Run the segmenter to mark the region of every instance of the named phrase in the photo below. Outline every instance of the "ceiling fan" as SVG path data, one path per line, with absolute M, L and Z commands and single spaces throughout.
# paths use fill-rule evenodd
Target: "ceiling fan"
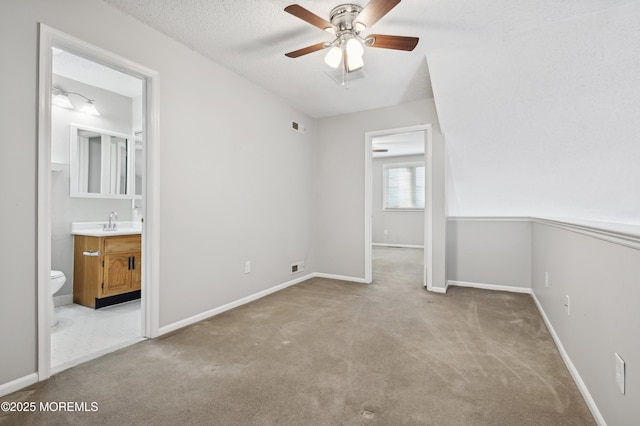
M 297 4 L 288 5 L 284 10 L 310 24 L 335 35 L 335 39 L 331 42 L 322 42 L 284 54 L 288 57 L 295 58 L 324 49 L 329 49 L 324 61 L 332 68 L 338 68 L 342 62 L 344 73 L 350 73 L 363 67 L 364 46 L 379 48 L 412 51 L 418 43 L 420 38 L 390 35 L 371 34 L 363 38 L 359 33 L 369 28 L 377 22 L 402 0 L 371 0 L 364 8 L 355 4 L 342 4 L 332 9 L 329 22 Z

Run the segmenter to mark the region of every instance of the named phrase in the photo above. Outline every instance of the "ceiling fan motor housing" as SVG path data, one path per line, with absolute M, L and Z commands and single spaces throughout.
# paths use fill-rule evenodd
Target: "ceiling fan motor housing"
M 360 32 L 361 29 L 355 28 L 353 26 L 353 21 L 363 9 L 361 6 L 354 4 L 344 4 L 333 8 L 330 14 L 330 23 L 336 27 L 336 32 L 353 31 Z

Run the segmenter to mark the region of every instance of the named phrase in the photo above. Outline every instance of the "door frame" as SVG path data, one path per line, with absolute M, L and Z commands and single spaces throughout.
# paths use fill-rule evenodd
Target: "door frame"
M 372 216 L 373 211 L 372 166 L 372 143 L 374 138 L 396 134 L 423 131 L 425 147 L 425 194 L 424 225 L 424 257 L 423 286 L 430 290 L 433 285 L 433 168 L 433 147 L 432 124 L 420 124 L 405 127 L 365 132 L 365 215 L 364 222 L 365 228 L 364 232 L 365 274 L 365 283 L 371 283 L 373 279 L 372 254 L 372 227 L 373 223 Z
M 159 73 L 153 70 L 41 23 L 39 23 L 38 104 L 38 121 L 37 138 L 38 142 L 37 225 L 37 270 L 38 380 L 45 380 L 51 376 L 51 332 L 48 312 L 51 295 L 49 289 L 51 262 L 51 118 L 52 84 L 52 47 L 56 47 L 143 80 L 143 134 L 145 146 L 145 172 L 143 176 L 143 194 L 142 205 L 144 216 L 142 227 L 142 337 L 155 337 L 159 335 L 159 239 L 160 221 L 159 186 L 160 182 L 159 111 Z

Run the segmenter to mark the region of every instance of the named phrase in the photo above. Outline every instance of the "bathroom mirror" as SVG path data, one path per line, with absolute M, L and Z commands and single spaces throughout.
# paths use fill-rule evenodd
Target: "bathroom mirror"
M 79 125 L 72 124 L 70 142 L 70 196 L 75 197 L 112 198 L 133 198 L 135 170 L 135 145 L 133 136 Z

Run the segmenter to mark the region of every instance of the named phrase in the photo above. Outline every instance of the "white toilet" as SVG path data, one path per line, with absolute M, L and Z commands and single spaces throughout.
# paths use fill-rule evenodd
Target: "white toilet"
M 55 309 L 53 295 L 60 290 L 66 281 L 66 275 L 61 271 L 55 270 L 51 270 L 50 277 L 50 288 L 51 294 L 50 313 L 50 325 L 53 326 L 57 325 L 58 321 L 55 315 Z

